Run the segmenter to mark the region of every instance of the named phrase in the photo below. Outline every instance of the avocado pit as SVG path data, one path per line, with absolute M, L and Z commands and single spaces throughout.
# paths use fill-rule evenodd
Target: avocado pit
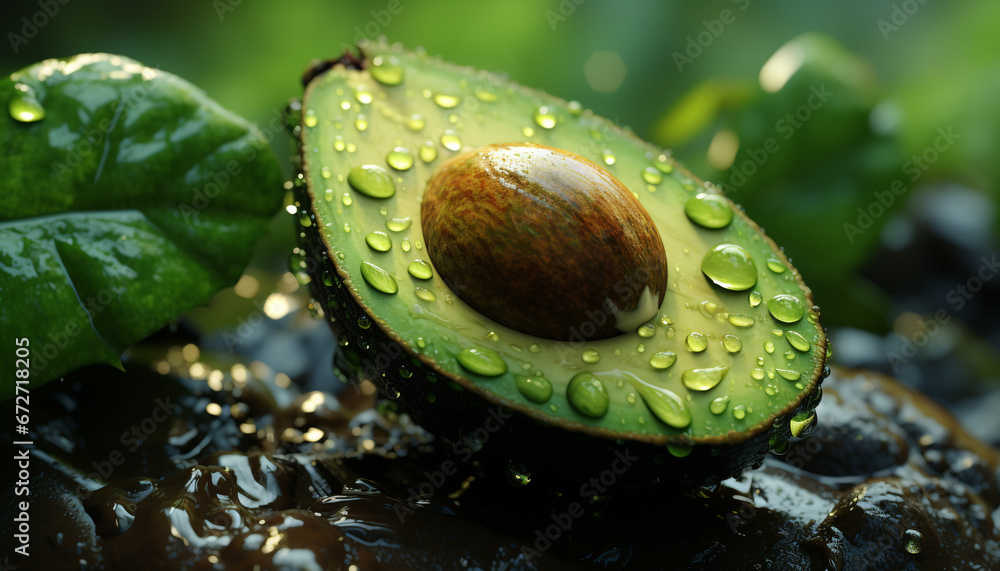
M 564 150 L 531 143 L 493 144 L 448 160 L 439 167 L 426 186 L 421 209 L 422 228 L 431 260 L 443 280 L 461 299 L 488 318 L 523 333 L 556 340 L 602 339 L 631 331 L 657 314 L 667 287 L 667 267 L 665 249 L 654 222 L 629 189 L 609 173 L 583 157 Z

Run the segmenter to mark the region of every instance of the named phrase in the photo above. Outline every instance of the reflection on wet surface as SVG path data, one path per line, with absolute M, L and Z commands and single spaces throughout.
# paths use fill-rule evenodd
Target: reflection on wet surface
M 468 568 L 501 569 L 623 568 L 942 569 L 989 569 L 1000 565 L 1000 459 L 995 451 L 968 437 L 951 418 L 925 398 L 884 377 L 836 370 L 826 382 L 816 430 L 794 441 L 786 455 L 769 457 L 762 468 L 712 487 L 683 493 L 668 487 L 609 486 L 601 495 L 576 493 L 594 474 L 569 475 L 566 483 L 513 477 L 483 450 L 465 462 L 376 398 L 373 386 L 350 387 L 339 395 L 299 390 L 293 382 L 241 366 L 223 370 L 206 367 L 195 381 L 143 370 L 126 374 L 95 368 L 33 391 L 34 460 L 32 564 L 46 569 L 106 568 L 279 569 L 363 569 Z M 165 372 L 191 371 L 183 360 Z M 6 502 L 3 518 L 14 508 Z

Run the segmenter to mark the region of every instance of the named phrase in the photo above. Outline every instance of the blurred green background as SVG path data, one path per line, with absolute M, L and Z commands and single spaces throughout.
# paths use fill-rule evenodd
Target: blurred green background
M 582 104 L 670 150 L 697 174 L 718 184 L 783 246 L 815 293 L 842 363 L 885 369 L 947 401 L 975 397 L 980 387 L 1000 377 L 997 350 L 1000 345 L 1000 281 L 990 269 L 998 251 L 996 198 L 1000 159 L 1000 4 L 907 1 L 832 3 L 739 0 L 715 2 L 570 0 L 482 2 L 414 0 L 261 2 L 216 0 L 147 3 L 101 0 L 43 0 L 5 4 L 0 24 L 5 36 L 2 65 L 5 74 L 42 59 L 90 51 L 118 52 L 189 79 L 225 106 L 263 126 L 301 91 L 300 76 L 311 60 L 336 57 L 359 38 L 382 36 L 455 62 L 506 74 L 516 81 Z M 290 221 L 282 219 L 263 249 L 262 260 L 291 249 Z M 292 150 L 281 136 L 273 144 L 283 160 Z

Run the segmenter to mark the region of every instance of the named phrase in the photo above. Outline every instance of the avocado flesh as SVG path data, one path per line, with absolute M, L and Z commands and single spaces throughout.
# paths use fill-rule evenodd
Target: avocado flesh
M 309 82 L 302 104 L 301 157 L 305 185 L 300 199 L 303 224 L 320 239 L 338 276 L 322 276 L 323 285 L 346 288 L 365 314 L 343 313 L 334 329 L 379 329 L 410 357 L 400 368 L 370 367 L 366 374 L 391 392 L 421 383 L 429 407 L 448 386 L 467 390 L 468 407 L 477 407 L 474 394 L 543 422 L 586 433 L 656 443 L 740 443 L 767 430 L 776 417 L 787 418 L 816 386 L 823 368 L 827 343 L 812 308 L 811 293 L 782 253 L 732 203 L 733 220 L 723 228 L 703 228 L 685 215 L 685 204 L 698 193 L 718 193 L 679 166 L 665 153 L 580 107 L 483 73 L 381 44 L 362 45 L 365 70 L 335 65 Z M 596 342 L 551 341 L 511 330 L 479 314 L 447 288 L 435 271 L 429 280 L 412 277 L 407 268 L 416 259 L 430 262 L 420 228 L 420 201 L 427 181 L 444 159 L 497 142 L 534 142 L 580 154 L 605 168 L 636 194 L 660 231 L 669 267 L 669 287 L 649 337 L 636 331 Z M 756 284 L 736 292 L 716 285 L 701 271 L 704 255 L 721 244 L 740 245 L 756 263 Z M 582 414 L 566 398 L 572 377 L 587 372 L 601 380 L 611 402 L 602 417 Z M 376 164 L 390 173 L 396 190 L 389 198 L 371 198 L 348 183 L 351 168 Z M 460 356 L 469 349 L 494 351 L 506 364 L 501 374 L 479 375 L 460 363 Z M 768 311 L 768 301 L 781 294 L 794 296 L 807 311 L 793 323 L 778 322 Z M 518 389 L 517 376 L 544 377 L 554 389 L 547 400 L 529 398 Z M 725 376 L 708 390 L 693 390 L 684 381 L 684 372 L 724 368 Z M 395 170 L 386 159 L 397 146 L 408 149 L 414 162 L 406 170 Z M 393 245 L 385 253 L 369 247 L 365 237 L 376 230 L 389 236 Z M 658 370 L 649 360 L 662 351 L 677 356 L 670 367 Z M 698 353 L 688 349 L 685 341 L 692 332 L 702 334 L 707 347 Z M 384 270 L 392 279 L 364 277 L 365 263 Z M 740 349 L 732 353 L 723 346 L 726 334 L 738 337 Z M 807 343 L 790 343 L 790 330 Z M 344 347 L 350 363 L 358 348 Z M 394 282 L 396 293 L 386 293 L 385 282 Z M 753 322 L 749 327 L 734 325 L 748 318 Z

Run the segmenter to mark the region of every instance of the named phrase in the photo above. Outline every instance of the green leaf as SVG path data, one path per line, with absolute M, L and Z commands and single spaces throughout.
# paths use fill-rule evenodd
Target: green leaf
M 120 367 L 120 353 L 185 311 L 206 302 L 215 291 L 235 283 L 281 200 L 281 170 L 264 134 L 251 123 L 227 111 L 187 81 L 120 56 L 85 53 L 68 59 L 43 61 L 0 81 L 0 105 L 9 111 L 0 121 L 0 370 L 8 380 L 22 362 L 15 362 L 15 340 L 28 339 L 30 387 L 45 383 L 85 364 L 105 363 Z M 10 397 L 15 385 L 7 381 L 0 390 L 0 398 Z

